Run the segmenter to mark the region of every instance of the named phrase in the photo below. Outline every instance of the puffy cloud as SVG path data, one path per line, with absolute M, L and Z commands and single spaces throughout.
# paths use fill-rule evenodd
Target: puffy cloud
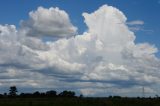
M 107 85 L 112 84 L 119 87 L 124 87 L 143 86 L 151 85 L 159 82 L 159 73 L 158 69 L 159 65 L 159 60 L 154 54 L 158 52 L 156 47 L 147 43 L 143 43 L 137 44 L 134 43 L 135 37 L 134 33 L 130 31 L 128 27 L 125 23 L 127 19 L 121 11 L 111 6 L 104 5 L 94 12 L 90 14 L 86 13 L 83 13 L 84 18 L 86 23 L 88 27 L 88 32 L 86 32 L 82 35 L 78 35 L 74 38 L 66 39 L 62 39 L 55 42 L 48 42 L 51 48 L 48 52 L 40 53 L 40 57 L 43 61 L 47 60 L 51 64 L 52 68 L 59 66 L 66 70 L 70 75 L 71 69 L 76 71 L 74 72 L 79 72 L 79 76 L 75 78 L 69 78 L 69 82 L 70 81 L 90 82 L 94 83 L 99 82 L 103 83 Z M 70 65 L 65 65 L 62 60 L 66 62 L 73 63 Z M 77 71 L 74 67 L 75 63 L 80 65 L 76 65 Z M 57 60 L 56 64 L 52 61 Z M 66 68 L 69 66 L 72 69 Z M 123 22 L 124 24 L 118 24 Z M 52 56 L 48 55 L 52 53 Z M 78 67 L 82 65 L 84 67 Z M 157 75 L 154 74 L 156 71 Z
M 30 17 L 29 21 L 23 22 L 23 26 L 20 30 L 16 30 L 15 26 L 11 25 L 0 26 L 0 35 L 1 39 L 0 52 L 1 73 L 2 73 L 0 77 L 5 80 L 0 82 L 1 86 L 5 86 L 5 84 L 15 84 L 21 86 L 25 88 L 25 84 L 37 88 L 73 89 L 83 93 L 87 95 L 103 95 L 106 88 L 109 89 L 109 94 L 118 94 L 118 92 L 123 92 L 119 95 L 133 95 L 137 93 L 141 92 L 140 88 L 144 85 L 147 90 L 145 91 L 154 95 L 157 91 L 155 86 L 159 86 L 158 84 L 160 80 L 160 70 L 159 72 L 160 64 L 160 60 L 155 55 L 159 50 L 153 45 L 146 43 L 142 43 L 136 44 L 135 42 L 136 36 L 129 28 L 126 24 L 127 20 L 126 16 L 122 12 L 116 8 L 108 5 L 104 5 L 94 12 L 92 13 L 83 13 L 84 19 L 85 17 L 85 22 L 88 27 L 88 31 L 74 37 L 66 38 L 62 38 L 55 41 L 43 41 L 43 39 L 34 37 L 28 36 L 28 34 L 33 35 L 36 33 L 41 36 L 51 34 L 50 31 L 42 29 L 36 26 L 38 24 L 32 24 L 38 22 L 42 26 L 46 26 L 46 22 L 50 24 L 51 20 L 59 23 L 59 20 L 49 19 L 52 17 L 43 17 L 46 15 L 40 16 L 43 14 L 53 15 L 57 16 L 57 12 L 59 15 L 66 14 L 67 20 L 69 20 L 68 15 L 63 11 L 56 8 L 45 9 L 41 7 L 36 11 L 30 13 Z M 35 29 L 40 31 L 37 33 Z M 74 27 L 70 23 L 69 27 L 70 26 Z M 115 89 L 116 92 L 111 90 Z M 24 28 L 30 28 L 28 30 Z M 18 79 L 12 79 L 16 77 Z M 38 16 L 39 18 L 34 18 Z M 67 32 L 67 36 L 69 35 Z
M 52 8 L 47 9 L 42 7 L 37 7 L 39 8 L 35 11 L 31 11 L 29 14 L 29 20 L 25 21 L 22 21 L 21 25 L 23 30 L 25 30 L 28 36 L 32 36 L 37 37 L 44 36 L 57 37 L 59 38 L 64 37 L 68 37 L 66 38 L 73 36 L 77 33 L 77 28 L 71 24 L 68 14 L 64 11 L 59 9 L 58 7 L 54 8 L 50 7 Z

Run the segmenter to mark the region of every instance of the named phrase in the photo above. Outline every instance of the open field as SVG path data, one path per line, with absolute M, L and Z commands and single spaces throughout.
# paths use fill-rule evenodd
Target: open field
M 67 98 L 58 97 L 54 98 L 1 98 L 0 101 L 0 106 L 160 106 L 160 99 L 158 98 L 125 98 L 76 98 L 78 97 L 72 98 Z

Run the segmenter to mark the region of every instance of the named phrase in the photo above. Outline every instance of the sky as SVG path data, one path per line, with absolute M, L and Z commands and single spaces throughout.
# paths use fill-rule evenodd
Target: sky
M 160 15 L 158 12 L 160 9 L 160 0 L 94 0 L 90 1 L 76 0 L 26 0 L 3 0 L 0 4 L 0 71 L 0 92 L 7 92 L 7 88 L 12 85 L 16 85 L 19 89 L 20 92 L 31 92 L 37 90 L 44 91 L 52 89 L 60 91 L 63 90 L 73 90 L 77 93 L 87 96 L 106 96 L 110 95 L 133 96 L 141 96 L 143 86 L 145 89 L 146 96 L 154 96 L 160 93 L 159 89 L 160 85 L 160 51 L 159 53 L 160 45 L 160 22 L 159 24 Z

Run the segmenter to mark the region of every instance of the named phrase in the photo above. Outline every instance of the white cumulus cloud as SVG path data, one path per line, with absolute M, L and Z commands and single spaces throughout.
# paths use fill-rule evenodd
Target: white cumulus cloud
M 28 36 L 32 36 L 37 37 L 43 36 L 58 37 L 59 38 L 64 37 L 68 37 L 66 38 L 73 36 L 77 33 L 77 28 L 75 26 L 74 27 L 70 21 L 69 16 L 65 11 L 61 10 L 57 7 L 56 8 L 52 8 L 52 7 L 48 9 L 41 7 L 37 7 L 39 8 L 35 11 L 31 11 L 29 14 L 29 20 L 25 21 L 22 21 L 21 25 L 23 30 L 25 30 Z
M 148 92 L 154 91 L 152 95 L 157 91 L 155 86 L 159 86 L 158 84 L 160 80 L 160 59 L 154 55 L 159 51 L 155 46 L 147 43 L 142 43 L 136 44 L 135 41 L 136 37 L 126 24 L 127 18 L 121 11 L 114 7 L 106 5 L 104 5 L 97 10 L 91 13 L 83 13 L 85 23 L 88 27 L 88 30 L 81 35 L 76 35 L 75 37 L 65 38 L 70 35 L 76 32 L 75 27 L 70 23 L 68 15 L 65 11 L 54 8 L 46 9 L 39 7 L 37 11 L 30 12 L 30 17 L 29 21 L 24 21 L 21 29 L 17 30 L 14 25 L 0 25 L 0 44 L 0 59 L 1 57 L 0 63 L 1 73 L 0 77 L 7 79 L 0 82 L 2 86 L 6 86 L 6 83 L 9 84 L 15 83 L 24 87 L 24 83 L 36 88 L 45 88 L 70 89 L 77 90 L 88 95 L 99 95 L 103 94 L 103 89 L 107 88 L 117 90 L 116 94 L 122 91 L 126 94 L 119 94 L 122 95 L 134 95 L 133 92 L 137 92 L 141 86 L 145 86 L 148 90 Z M 63 38 L 54 41 L 50 41 L 44 42 L 41 38 L 31 37 L 34 36 L 43 36 L 47 35 L 61 37 Z M 68 26 L 60 33 L 55 33 L 58 35 L 53 35 L 56 28 L 60 31 L 59 27 Z M 114 95 L 114 91 L 110 90 L 109 93 Z M 66 24 L 60 21 L 68 20 Z M 52 16 L 50 17 L 45 17 L 45 14 Z M 60 15 L 62 19 L 65 18 L 62 20 L 58 20 Z M 17 79 L 11 81 L 15 76 Z M 50 18 L 53 16 L 58 18 Z

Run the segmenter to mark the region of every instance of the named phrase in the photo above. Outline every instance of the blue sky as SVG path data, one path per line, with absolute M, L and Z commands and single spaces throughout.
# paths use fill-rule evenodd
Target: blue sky
M 104 4 L 106 4 L 117 7 L 119 9 L 127 16 L 128 20 L 129 21 L 136 20 L 140 20 L 144 21 L 144 26 L 140 26 L 144 29 L 136 32 L 136 42 L 148 42 L 152 44 L 156 45 L 156 47 L 160 48 L 160 21 L 159 23 L 160 16 L 159 12 L 160 8 L 160 5 L 159 0 L 93 0 L 91 1 L 73 0 L 28 0 L 11 0 L 2 0 L 0 4 L 0 14 L 1 12 L 0 23 L 3 24 L 13 24 L 17 26 L 18 28 L 20 20 L 24 20 L 28 18 L 28 13 L 33 10 L 37 10 L 37 7 L 42 6 L 46 8 L 53 7 L 58 7 L 61 9 L 65 10 L 69 15 L 73 24 L 78 27 L 79 34 L 85 31 L 86 30 L 86 26 L 83 19 L 82 14 L 84 12 L 92 12 Z M 158 57 L 160 57 L 160 54 L 157 54 Z
M 87 94 L 90 96 L 105 96 L 101 90 L 105 88 L 112 87 L 108 94 L 116 94 L 114 90 L 123 94 L 118 94 L 116 95 L 131 96 L 136 96 L 141 93 L 142 86 L 146 86 L 146 91 L 149 95 L 153 96 L 159 92 L 160 70 L 160 52 L 156 53 L 156 49 L 160 50 L 160 21 L 159 23 L 160 15 L 159 13 L 160 9 L 160 0 L 80 0 L 2 0 L 0 4 L 0 64 L 0 86 L 3 91 L 7 87 L 13 84 L 19 86 L 22 91 L 25 90 L 32 91 L 36 89 L 39 89 L 43 91 L 50 89 L 57 89 L 61 90 L 65 89 L 78 90 L 75 92 Z M 114 23 L 115 20 L 124 21 L 124 14 L 127 18 L 127 22 L 122 24 L 122 26 Z M 44 42 L 44 38 L 57 39 L 52 41 Z M 135 33 L 134 35 L 130 34 L 130 30 L 131 30 Z M 78 33 L 80 36 L 72 37 Z M 111 25 L 107 22 L 111 20 Z M 108 17 L 104 16 L 108 13 Z M 115 17 L 111 17 L 114 13 Z M 126 29 L 126 26 L 131 29 Z M 136 38 L 134 43 L 134 37 Z M 127 44 L 133 44 L 131 46 Z M 29 12 L 31 13 L 29 17 Z

